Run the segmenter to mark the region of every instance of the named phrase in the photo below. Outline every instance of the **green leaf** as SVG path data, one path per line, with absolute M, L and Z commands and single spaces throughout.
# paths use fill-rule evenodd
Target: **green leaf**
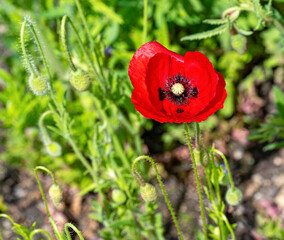
M 268 151 L 281 148 L 284 147 L 284 141 L 280 142 L 273 143 L 268 145 L 263 148 L 264 151 Z
M 222 33 L 227 29 L 228 29 L 228 25 L 226 24 L 224 24 L 214 29 L 207 31 L 191 35 L 186 36 L 182 38 L 181 37 L 181 41 L 196 40 L 198 40 L 208 38 L 213 36 L 218 35 Z
M 204 23 L 212 25 L 219 25 L 226 24 L 228 21 L 228 19 L 226 18 L 222 19 L 207 19 L 203 20 L 203 24 Z
M 284 118 L 284 95 L 283 91 L 282 91 L 276 86 L 274 86 L 273 89 L 275 99 L 275 103 L 280 114 L 281 114 L 282 118 Z

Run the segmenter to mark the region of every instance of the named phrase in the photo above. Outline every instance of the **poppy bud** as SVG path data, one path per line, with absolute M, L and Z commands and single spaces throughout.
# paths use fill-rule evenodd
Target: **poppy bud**
M 195 162 L 196 160 L 196 165 L 201 166 L 205 166 L 207 165 L 209 161 L 208 156 L 204 149 L 198 150 L 199 149 L 194 149 L 193 151 Z
M 157 197 L 157 193 L 155 187 L 153 185 L 147 183 L 143 186 L 140 186 L 140 190 L 141 194 L 142 197 L 145 202 L 150 202 L 155 201 Z
M 118 189 L 116 189 L 112 191 L 112 197 L 113 201 L 119 204 L 123 204 L 126 200 L 126 196 L 124 192 Z
M 57 142 L 51 142 L 46 145 L 46 149 L 47 153 L 51 156 L 56 157 L 60 156 L 62 152 L 61 147 Z
M 56 184 L 53 184 L 49 189 L 49 195 L 54 205 L 54 206 L 58 206 L 62 200 L 63 198 L 63 192 L 60 186 Z
M 229 189 L 228 189 L 225 196 L 227 203 L 233 206 L 235 206 L 239 204 L 241 202 L 242 198 L 242 193 L 238 188 L 234 188 L 234 190 L 233 192 L 231 188 Z
M 39 76 L 37 76 L 31 75 L 29 79 L 29 86 L 32 91 L 35 95 L 42 96 L 46 94 L 49 88 L 49 85 L 47 81 L 43 78 Z
M 73 72 L 72 70 L 70 82 L 71 84 L 76 90 L 81 91 L 86 91 L 89 87 L 91 83 L 91 79 L 90 75 L 86 72 L 80 69 L 77 70 Z
M 247 38 L 244 36 L 240 34 L 235 34 L 237 35 L 231 35 L 231 45 L 234 50 L 239 54 L 241 55 L 244 54 L 247 49 Z

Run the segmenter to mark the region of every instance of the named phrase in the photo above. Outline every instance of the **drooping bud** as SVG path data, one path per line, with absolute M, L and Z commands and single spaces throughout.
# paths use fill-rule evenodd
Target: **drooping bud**
M 70 81 L 71 85 L 77 90 L 80 91 L 86 91 L 89 87 L 91 83 L 91 79 L 90 74 L 80 69 L 75 70 L 77 71 L 72 71 Z
M 47 153 L 51 156 L 56 157 L 60 156 L 62 152 L 61 146 L 56 142 L 53 141 L 47 144 L 46 145 L 46 149 Z
M 150 202 L 155 201 L 157 197 L 157 193 L 155 187 L 152 185 L 148 183 L 144 184 L 146 185 L 140 186 L 140 192 L 142 197 L 145 202 Z
M 244 36 L 240 34 L 235 34 L 237 35 L 231 35 L 231 45 L 234 50 L 239 54 L 241 55 L 245 53 L 247 49 L 247 38 Z
M 112 197 L 113 201 L 119 204 L 123 204 L 126 200 L 126 196 L 124 192 L 118 189 L 114 189 L 112 192 Z
M 63 192 L 60 186 L 56 184 L 53 184 L 49 189 L 49 195 L 54 205 L 54 206 L 58 206 L 62 200 L 63 198 Z
M 194 149 L 193 151 L 195 162 L 196 160 L 196 165 L 201 166 L 207 166 L 207 165 L 209 161 L 208 156 L 205 150 L 204 149 L 198 150 L 199 149 Z
M 225 198 L 228 204 L 233 205 L 231 206 L 235 206 L 237 205 L 241 202 L 242 198 L 242 193 L 238 188 L 234 188 L 234 190 L 233 192 L 231 187 L 230 189 L 228 189 L 226 193 Z
M 35 95 L 42 96 L 46 94 L 49 89 L 49 85 L 48 83 L 43 77 L 31 75 L 29 79 L 29 86 L 32 91 Z

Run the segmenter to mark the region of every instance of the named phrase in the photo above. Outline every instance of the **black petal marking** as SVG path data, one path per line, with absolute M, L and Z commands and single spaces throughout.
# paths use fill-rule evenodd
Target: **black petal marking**
M 164 90 L 161 88 L 159 88 L 159 100 L 162 101 L 164 100 L 165 96 Z
M 181 108 L 179 108 L 175 111 L 178 113 L 183 113 L 185 111 Z

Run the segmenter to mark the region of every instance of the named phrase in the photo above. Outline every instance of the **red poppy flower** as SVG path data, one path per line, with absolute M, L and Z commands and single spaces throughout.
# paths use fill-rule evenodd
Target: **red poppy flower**
M 205 120 L 219 109 L 223 108 L 223 104 L 227 95 L 225 88 L 225 82 L 222 75 L 214 70 L 213 66 L 205 55 L 199 52 L 187 52 L 184 57 L 178 54 L 168 50 L 160 44 L 154 41 L 142 45 L 135 53 L 130 63 L 128 73 L 134 88 L 131 101 L 135 107 L 144 117 L 153 119 L 162 123 L 167 122 L 174 122 L 178 123 L 195 121 L 200 122 Z

